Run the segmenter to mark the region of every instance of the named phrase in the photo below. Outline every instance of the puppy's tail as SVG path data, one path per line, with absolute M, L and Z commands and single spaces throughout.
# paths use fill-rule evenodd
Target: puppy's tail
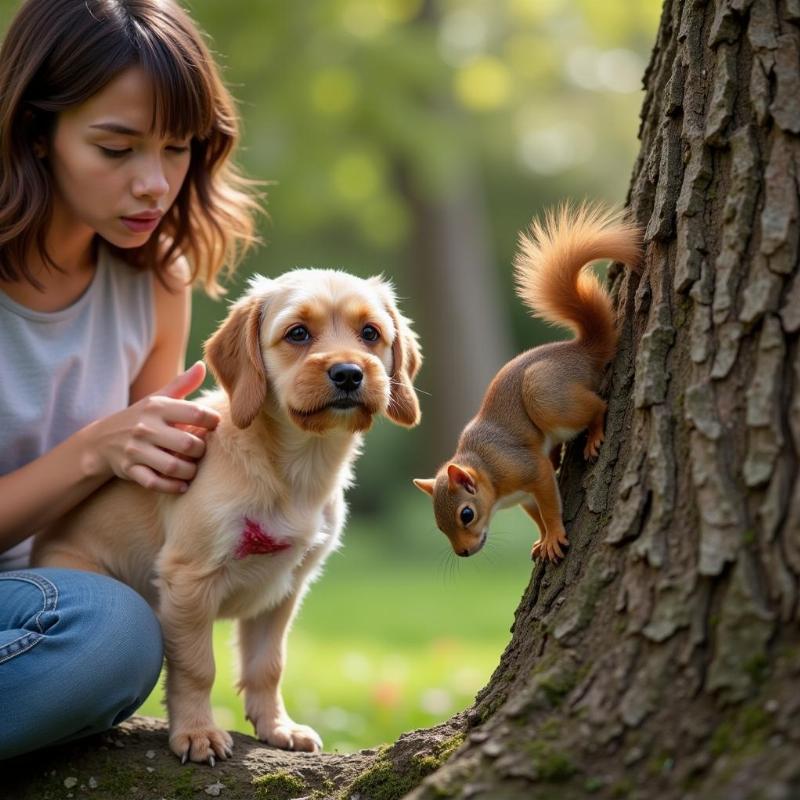
M 618 334 L 610 297 L 593 272 L 584 269 L 590 262 L 600 259 L 619 261 L 636 268 L 641 258 L 641 233 L 636 224 L 622 220 L 622 212 L 584 203 L 576 209 L 567 204 L 546 213 L 543 223 L 534 219 L 528 233 L 520 233 L 519 250 L 514 261 L 517 293 L 535 316 L 552 323 L 568 327 L 574 331 L 578 342 L 587 349 L 593 361 L 602 366 L 612 359 L 615 352 Z

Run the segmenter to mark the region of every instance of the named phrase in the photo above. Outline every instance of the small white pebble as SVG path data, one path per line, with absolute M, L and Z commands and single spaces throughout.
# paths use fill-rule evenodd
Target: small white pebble
M 146 767 L 146 771 L 149 773 L 151 773 L 155 772 L 155 768 L 151 767 L 147 766 L 149 767 Z
M 98 786 L 98 782 L 94 777 L 90 777 L 88 783 L 89 788 L 92 789 L 96 789 Z
M 151 759 L 155 758 L 156 754 L 154 750 L 148 750 L 145 755 L 146 759 Z
M 779 707 L 778 702 L 774 699 L 770 699 L 765 705 L 765 709 L 768 713 L 772 714 L 776 713 Z
M 221 792 L 225 787 L 220 781 L 210 785 L 205 788 L 205 793 L 211 796 L 220 796 Z
M 67 777 L 63 783 L 66 789 L 70 789 L 75 787 L 78 783 L 78 779 L 75 777 Z
M 491 758 L 496 758 L 502 753 L 504 749 L 502 745 L 495 740 L 488 740 L 483 746 L 483 752 Z

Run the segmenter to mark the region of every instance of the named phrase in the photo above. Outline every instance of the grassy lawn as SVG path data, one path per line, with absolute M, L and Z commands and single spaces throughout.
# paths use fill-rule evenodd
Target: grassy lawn
M 342 550 L 330 557 L 325 572 L 307 597 L 289 638 L 288 664 L 283 685 L 287 709 L 296 720 L 314 726 L 323 737 L 325 749 L 345 752 L 394 740 L 401 732 L 441 721 L 469 705 L 477 692 L 488 680 L 508 639 L 513 615 L 531 573 L 529 551 L 537 530 L 522 512 L 513 509 L 497 515 L 485 550 L 470 559 L 455 558 L 444 536 L 434 526 L 430 505 L 420 498 L 380 520 L 354 516 L 347 526 Z M 217 675 L 212 701 L 218 723 L 227 728 L 252 733 L 252 727 L 244 719 L 241 699 L 234 691 L 237 670 L 232 624 L 223 621 L 214 628 Z M 148 700 L 140 712 L 164 717 L 160 686 Z

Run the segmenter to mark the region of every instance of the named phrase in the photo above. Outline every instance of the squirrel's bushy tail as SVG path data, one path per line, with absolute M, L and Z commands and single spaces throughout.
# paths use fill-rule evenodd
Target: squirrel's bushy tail
M 518 251 L 514 263 L 518 294 L 534 315 L 549 322 L 569 327 L 576 333 L 578 341 L 587 348 L 596 362 L 603 365 L 613 358 L 618 335 L 610 297 L 592 271 L 583 269 L 591 262 L 600 259 L 620 261 L 631 267 L 638 266 L 641 256 L 641 233 L 636 224 L 622 220 L 622 212 L 584 203 L 575 209 L 567 204 L 546 213 L 543 223 L 534 219 L 528 233 L 520 233 Z

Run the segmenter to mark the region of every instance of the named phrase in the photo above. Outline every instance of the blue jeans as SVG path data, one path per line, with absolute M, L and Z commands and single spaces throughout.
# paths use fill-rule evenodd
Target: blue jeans
M 157 619 L 145 600 L 124 584 L 102 575 L 69 569 L 41 568 L 0 573 L 0 759 L 5 758 L 109 729 L 131 715 L 144 702 L 158 679 L 163 655 L 161 634 Z

